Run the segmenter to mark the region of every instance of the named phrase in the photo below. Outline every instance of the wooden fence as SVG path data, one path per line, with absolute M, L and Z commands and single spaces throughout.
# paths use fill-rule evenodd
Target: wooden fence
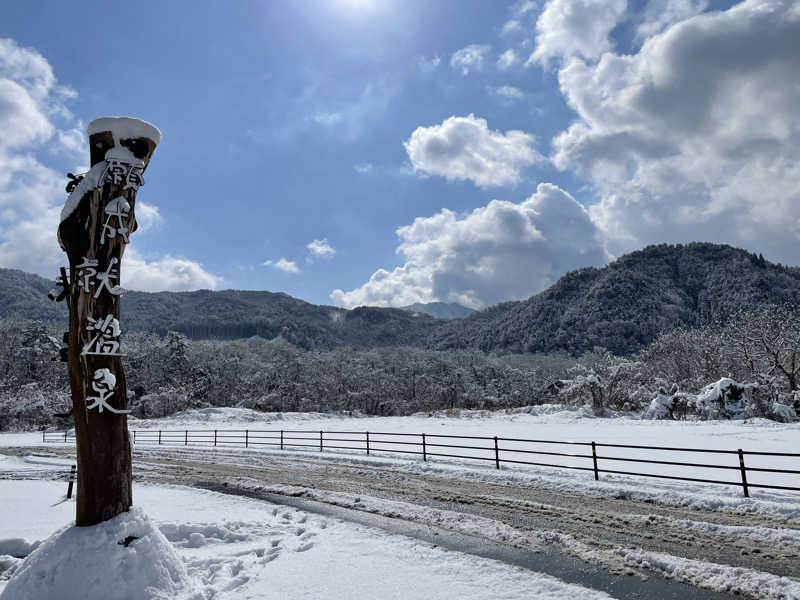
M 759 488 L 800 492 L 800 469 L 789 469 L 766 466 L 776 459 L 796 459 L 800 468 L 800 454 L 794 453 L 689 448 L 590 442 L 416 433 L 354 431 L 294 430 L 187 430 L 130 430 L 133 444 L 172 446 L 199 445 L 221 447 L 296 449 L 313 449 L 319 452 L 339 450 L 360 451 L 367 455 L 392 453 L 419 456 L 424 461 L 438 457 L 474 460 L 492 463 L 497 470 L 505 463 L 593 472 L 596 481 L 602 473 L 734 486 L 740 487 L 745 497 L 749 497 L 751 488 Z M 43 442 L 68 442 L 75 439 L 70 432 L 43 432 Z M 748 474 L 771 477 L 771 483 L 748 481 Z M 629 469 L 645 464 L 649 470 L 662 470 L 655 473 Z M 725 473 L 732 475 L 735 479 L 720 479 Z M 710 473 L 719 475 L 712 477 L 701 477 Z M 698 462 L 702 457 L 713 462 Z M 567 453 L 556 449 L 576 450 Z M 783 485 L 788 480 L 795 485 Z M 777 476 L 782 484 L 774 483 Z

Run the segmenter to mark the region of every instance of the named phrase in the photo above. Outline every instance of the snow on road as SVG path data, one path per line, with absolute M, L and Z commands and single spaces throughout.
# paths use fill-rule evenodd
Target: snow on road
M 486 597 L 489 589 L 493 598 L 524 598 L 581 599 L 609 598 L 606 594 L 562 582 L 554 578 L 479 557 L 444 550 L 416 540 L 264 502 L 187 488 L 135 485 L 136 505 L 143 509 L 177 550 L 189 573 L 205 598 L 224 600 L 287 598 L 477 599 Z M 74 503 L 64 499 L 64 484 L 44 481 L 0 481 L 0 552 L 28 551 L 74 517 Z M 0 570 L 13 571 L 22 561 L 5 555 L 0 558 Z M 69 589 L 59 589 L 58 598 L 71 600 Z M 114 590 L 106 590 L 103 600 L 115 599 Z

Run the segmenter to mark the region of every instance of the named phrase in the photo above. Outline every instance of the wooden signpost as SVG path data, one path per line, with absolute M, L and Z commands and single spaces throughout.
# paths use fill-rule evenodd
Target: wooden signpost
M 143 174 L 162 136 L 157 128 L 141 120 L 123 117 L 98 118 L 88 125 L 91 170 L 81 178 L 73 178 L 68 187 L 71 192 L 62 211 L 58 234 L 59 242 L 69 259 L 69 275 L 63 270 L 57 282 L 63 291 L 52 296 L 56 299 L 66 298 L 69 310 L 69 331 L 65 339 L 76 439 L 78 468 L 76 526 L 96 525 L 128 510 L 132 503 L 131 480 L 131 453 L 127 424 L 127 389 L 120 356 L 124 356 L 121 345 L 120 304 L 123 253 L 132 233 L 136 230 L 135 204 L 138 188 L 144 184 Z

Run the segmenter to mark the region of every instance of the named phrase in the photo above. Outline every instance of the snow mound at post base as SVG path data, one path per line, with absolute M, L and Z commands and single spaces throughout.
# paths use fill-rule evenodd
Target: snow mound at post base
M 0 600 L 199 600 L 203 597 L 189 577 L 183 563 L 163 534 L 150 521 L 141 509 L 134 507 L 129 511 L 96 526 L 84 527 L 68 526 L 58 531 L 40 545 L 21 565 L 0 595 Z M 137 536 L 127 547 L 120 543 L 130 536 Z

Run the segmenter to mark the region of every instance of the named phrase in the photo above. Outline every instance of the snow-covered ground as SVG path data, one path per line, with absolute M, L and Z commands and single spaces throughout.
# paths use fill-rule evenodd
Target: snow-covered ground
M 469 555 L 445 551 L 420 541 L 263 502 L 186 488 L 135 485 L 135 500 L 176 549 L 201 598 L 254 598 L 287 597 L 483 598 L 489 584 L 498 598 L 605 597 L 598 592 L 568 585 L 552 578 Z M 644 421 L 630 418 L 595 418 L 584 411 L 545 406 L 511 413 L 462 412 L 459 416 L 368 417 L 314 414 L 265 414 L 243 409 L 203 409 L 151 421 L 131 420 L 131 429 L 157 431 L 217 430 L 221 435 L 239 431 L 307 431 L 312 437 L 321 430 L 359 432 L 337 436 L 360 441 L 365 431 L 371 431 L 371 457 L 361 450 L 335 449 L 331 455 L 300 446 L 282 451 L 298 459 L 386 468 L 400 478 L 404 472 L 528 486 L 715 510 L 747 511 L 789 519 L 800 519 L 800 492 L 751 489 L 752 498 L 742 498 L 741 488 L 606 474 L 597 483 L 590 472 L 507 464 L 495 471 L 494 462 L 435 457 L 424 463 L 419 455 L 383 453 L 377 440 L 406 441 L 413 438 L 398 436 L 381 438 L 376 432 L 426 434 L 429 443 L 451 443 L 443 435 L 536 439 L 771 452 L 795 452 L 800 426 L 763 421 L 693 422 Z M 64 500 L 65 483 L 49 481 L 0 481 L 0 555 L 27 554 L 42 540 L 74 517 L 74 504 Z M 596 562 L 619 560 L 630 566 L 644 564 L 694 584 L 710 575 L 719 580 L 718 589 L 769 589 L 772 597 L 798 592 L 796 582 L 775 576 L 630 549 L 606 550 L 608 557 L 566 536 L 557 542 L 577 556 Z M 248 466 L 282 452 L 275 447 L 152 445 L 136 445 L 134 468 L 146 473 L 151 458 L 166 457 L 219 464 Z M 67 470 L 71 460 L 44 456 L 41 433 L 0 434 L 0 446 L 30 446 L 32 453 L 24 458 L 0 455 L 0 477 L 33 478 Z M 338 493 L 273 485 L 259 488 L 284 494 L 303 493 L 306 497 L 381 514 L 391 513 L 412 521 L 423 519 L 418 507 Z M 664 460 L 712 462 L 716 455 L 665 457 L 660 452 L 601 448 L 600 456 L 646 457 Z M 800 470 L 798 458 L 747 456 L 748 465 Z M 794 541 L 795 530 L 729 527 L 739 537 L 772 535 Z M 467 533 L 476 527 L 485 533 L 492 529 L 477 518 L 454 513 L 450 529 Z M 624 463 L 626 469 L 687 476 L 685 467 Z M 537 455 L 536 460 L 558 464 L 591 464 L 591 459 Z M 585 453 L 587 447 L 540 444 L 536 449 Z M 737 470 L 714 472 L 690 475 L 739 481 Z M 0 556 L 0 571 L 18 569 L 21 560 Z M 441 449 L 440 452 L 484 456 L 494 451 Z M 776 483 L 776 474 L 753 473 L 750 481 Z M 782 475 L 781 484 L 800 486 L 800 475 Z M 506 450 L 521 446 L 501 442 L 501 456 L 515 456 Z M 456 444 L 485 445 L 486 440 L 459 440 Z M 709 527 L 706 523 L 686 522 L 685 528 Z M 600 468 L 620 468 L 611 461 L 600 461 Z M 401 445 L 385 443 L 383 449 L 409 449 Z M 721 460 L 737 463 L 736 455 L 721 455 Z M 508 539 L 509 531 L 497 530 L 498 540 Z M 546 543 L 547 534 L 530 539 Z
M 185 592 L 182 597 L 225 600 L 296 598 L 483 599 L 491 588 L 493 598 L 521 598 L 584 599 L 609 598 L 606 594 L 562 582 L 554 578 L 494 561 L 456 552 L 451 552 L 405 537 L 264 502 L 188 488 L 135 485 L 135 504 L 145 512 L 175 548 L 197 590 Z M 26 554 L 74 517 L 74 503 L 64 498 L 64 484 L 50 481 L 0 481 L 0 556 L 0 572 L 22 569 L 23 561 L 8 554 Z M 145 593 L 159 567 L 157 563 L 144 573 L 149 579 L 130 573 L 117 589 L 108 589 L 100 596 L 105 600 L 147 598 L 159 598 L 155 589 Z M 51 597 L 41 595 L 47 586 L 36 589 L 33 597 L 14 589 L 15 598 L 77 600 L 70 590 L 82 588 L 83 582 L 71 582 L 68 573 L 53 588 Z M 135 589 L 141 590 L 141 595 L 125 595 Z M 8 584 L 2 580 L 0 591 Z
M 215 408 L 187 411 L 162 419 L 130 420 L 130 429 L 141 431 L 172 431 L 177 433 L 163 436 L 164 446 L 156 447 L 154 433 L 138 435 L 136 448 L 147 454 L 183 447 L 185 431 L 189 430 L 190 448 L 197 449 L 200 442 L 209 447 L 213 438 L 198 432 L 218 429 L 219 437 L 214 460 L 242 460 L 250 452 L 278 452 L 279 430 L 308 432 L 285 434 L 285 442 L 308 445 L 287 447 L 291 453 L 315 453 L 320 429 L 325 431 L 325 449 L 337 453 L 336 460 L 363 461 L 373 464 L 392 464 L 393 468 L 437 471 L 455 476 L 522 482 L 533 485 L 712 508 L 730 508 L 771 512 L 793 517 L 800 517 L 800 493 L 751 487 L 751 499 L 743 499 L 738 457 L 733 451 L 798 453 L 800 423 L 782 424 L 760 418 L 746 421 L 652 421 L 629 417 L 597 418 L 584 410 L 545 405 L 510 412 L 460 411 L 459 416 L 419 415 L 404 417 L 369 417 L 314 413 L 265 413 L 239 408 Z M 594 482 L 592 472 L 503 463 L 501 472 L 495 472 L 493 440 L 457 440 L 441 436 L 449 435 L 584 442 L 725 450 L 728 454 L 693 453 L 598 446 L 598 467 L 602 469 L 727 481 L 729 486 L 601 473 L 599 482 Z M 592 466 L 590 446 L 500 441 L 500 460 L 521 460 L 587 468 Z M 800 487 L 800 457 L 744 455 L 747 467 L 796 470 L 794 474 L 748 471 L 748 483 Z M 0 446 L 40 446 L 41 433 L 0 434 Z M 602 457 L 711 464 L 728 467 L 720 469 L 609 460 Z M 421 452 L 421 432 L 426 434 L 429 462 L 423 463 L 421 454 L 391 453 L 387 450 Z M 585 457 L 516 453 L 513 449 L 579 454 Z M 434 456 L 435 453 L 474 456 L 474 461 Z M 434 444 L 473 445 L 473 450 L 441 447 Z M 365 453 L 365 430 L 370 432 L 371 457 Z M 241 449 L 245 429 L 249 432 L 250 450 Z M 378 433 L 417 434 L 412 436 L 382 435 Z M 331 449 L 337 445 L 360 449 Z M 326 432 L 356 432 L 330 435 Z M 290 440 L 290 436 L 311 438 Z M 330 437 L 348 441 L 327 441 Z

